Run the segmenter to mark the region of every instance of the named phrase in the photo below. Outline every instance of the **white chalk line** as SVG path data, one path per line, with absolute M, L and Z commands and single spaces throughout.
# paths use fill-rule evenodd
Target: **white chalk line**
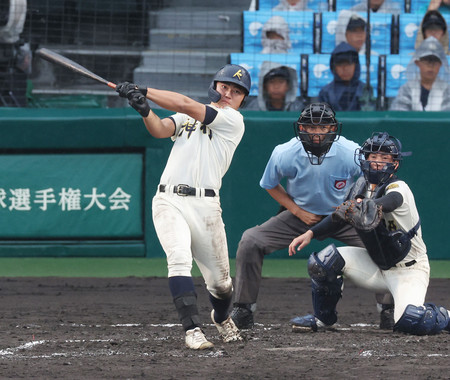
M 79 352 L 74 351 L 70 352 L 55 352 L 50 354 L 32 355 L 24 353 L 32 351 L 35 347 L 46 344 L 51 345 L 61 343 L 60 341 L 52 340 L 34 340 L 15 347 L 12 347 L 0 350 L 0 359 L 48 359 L 62 357 L 70 358 L 91 357 L 119 355 L 129 355 L 129 353 L 123 353 L 118 350 L 108 349 L 86 350 Z M 378 357 L 376 358 L 391 357 L 424 357 L 416 354 L 389 353 L 372 350 L 361 350 L 358 355 L 363 358 Z M 293 352 L 306 351 L 329 352 L 335 351 L 335 348 L 313 347 L 302 347 L 281 347 L 267 348 L 266 351 Z M 120 343 L 125 341 L 114 339 L 69 339 L 62 342 L 68 344 L 101 343 L 116 342 Z M 351 324 L 350 327 L 344 327 L 336 326 L 337 331 L 357 330 L 364 331 L 368 331 L 379 326 L 371 324 L 356 323 L 358 324 Z M 139 323 L 125 323 L 109 325 L 107 326 L 120 328 L 139 327 L 144 327 Z M 263 328 L 263 330 L 270 330 L 274 327 L 279 327 L 283 324 L 265 324 L 255 323 L 255 327 Z M 205 357 L 218 357 L 223 356 L 222 350 L 216 350 L 201 355 Z M 174 324 L 148 324 L 152 327 L 179 328 L 182 324 Z M 84 327 L 104 327 L 99 324 L 93 325 L 77 324 L 74 323 L 70 324 L 60 324 L 61 326 Z M 449 354 L 428 353 L 425 357 L 448 358 Z M 154 353 L 139 352 L 139 356 L 153 356 Z M 167 340 L 169 337 L 160 337 L 153 340 Z M 142 338 L 137 341 L 144 342 L 149 341 L 149 338 Z

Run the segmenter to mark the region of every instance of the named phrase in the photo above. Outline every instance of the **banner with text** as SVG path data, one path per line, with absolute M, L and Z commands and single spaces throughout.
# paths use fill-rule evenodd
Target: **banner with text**
M 9 154 L 0 156 L 0 239 L 72 239 L 76 240 L 91 239 L 143 239 L 143 155 L 136 153 L 116 154 L 33 154 L 21 155 Z

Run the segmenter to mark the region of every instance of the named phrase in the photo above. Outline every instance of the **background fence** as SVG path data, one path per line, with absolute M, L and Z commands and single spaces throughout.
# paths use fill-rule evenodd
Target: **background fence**
M 172 144 L 169 140 L 154 139 L 146 131 L 139 116 L 131 109 L 101 109 L 87 110 L 81 114 L 78 110 L 65 110 L 25 109 L 19 114 L 12 109 L 0 109 L 0 179 L 0 256 L 105 256 L 164 257 L 151 220 L 151 198 L 155 192 Z M 412 156 L 405 158 L 399 173 L 414 192 L 422 222 L 423 234 L 431 259 L 450 259 L 445 237 L 450 225 L 446 217 L 450 212 L 450 205 L 445 196 L 445 190 L 450 184 L 450 179 L 445 170 L 448 161 L 447 146 L 449 113 L 428 113 L 374 112 L 368 113 L 343 113 L 337 115 L 343 123 L 343 135 L 361 144 L 374 131 L 388 131 L 402 141 L 405 150 L 414 152 Z M 221 199 L 231 258 L 235 256 L 237 245 L 244 230 L 262 222 L 278 211 L 278 205 L 259 185 L 259 181 L 273 148 L 293 137 L 292 123 L 299 116 L 295 113 L 269 113 L 249 111 L 244 112 L 246 132 L 223 182 Z M 164 111 L 156 110 L 161 117 L 169 114 Z M 286 256 L 286 251 L 273 256 Z M 79 159 L 72 162 L 75 154 Z M 79 203 L 70 202 L 77 199 Z

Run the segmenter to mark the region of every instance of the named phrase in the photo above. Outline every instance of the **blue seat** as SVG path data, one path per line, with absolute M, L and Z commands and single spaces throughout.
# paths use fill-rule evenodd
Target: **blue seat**
M 336 11 L 340 11 L 345 9 L 349 9 L 354 6 L 362 2 L 368 0 L 335 0 L 336 2 Z M 403 0 L 391 0 L 392 3 L 397 3 L 401 10 L 404 10 L 405 6 L 405 1 Z
M 423 15 L 421 14 L 411 14 L 413 13 L 405 14 L 407 13 L 399 15 L 399 54 L 406 54 L 414 52 L 415 48 L 414 47 L 417 35 L 419 28 Z
M 308 0 L 308 9 L 312 10 L 313 11 L 328 11 L 328 0 Z M 258 10 L 271 10 L 281 2 L 278 0 L 259 0 L 258 3 Z
M 308 56 L 308 85 L 307 96 L 312 97 L 317 97 L 321 89 L 326 85 L 331 82 L 334 78 L 329 65 L 331 54 L 313 54 Z M 374 96 L 377 96 L 378 70 L 378 59 L 375 57 L 371 60 L 370 69 L 371 76 L 370 79 L 370 83 L 374 91 Z M 367 74 L 366 58 L 363 54 L 359 56 L 361 68 L 360 80 L 366 83 L 366 72 Z
M 244 28 L 243 51 L 247 53 L 260 53 L 263 48 L 261 42 L 262 29 L 264 25 L 271 17 L 276 15 L 284 18 L 288 24 L 290 31 L 289 35 L 292 47 L 288 53 L 313 53 L 313 40 L 314 12 L 282 12 L 260 11 L 253 12 L 249 11 L 244 11 Z
M 410 13 L 419 13 L 423 16 L 424 13 L 426 13 L 426 10 L 430 2 L 430 0 L 410 0 Z
M 391 37 L 392 15 L 388 14 L 371 14 L 371 49 L 372 53 L 377 55 L 386 54 L 390 54 L 391 50 Z M 331 53 L 335 47 L 336 28 L 337 24 L 338 14 L 337 12 L 322 12 L 321 37 L 321 53 Z M 367 14 L 361 13 L 357 13 L 364 19 L 366 19 Z
M 232 53 L 230 56 L 231 63 L 241 65 L 247 69 L 251 77 L 252 86 L 251 84 L 250 96 L 257 96 L 259 89 L 259 74 L 261 66 L 264 61 L 271 61 L 293 68 L 297 71 L 298 82 L 297 91 L 297 97 L 300 93 L 299 89 L 300 81 L 300 56 L 297 54 L 270 54 L 248 53 Z
M 412 57 L 407 54 L 401 54 L 397 55 L 386 55 L 386 98 L 396 98 L 399 88 L 407 81 L 406 76 L 406 69 Z
M 414 47 L 417 35 L 419 31 L 420 24 L 423 18 L 423 14 L 412 14 L 414 13 L 406 14 L 407 13 L 399 15 L 399 54 L 406 54 L 414 52 L 415 48 Z M 450 25 L 450 15 L 443 15 L 447 23 L 448 28 Z

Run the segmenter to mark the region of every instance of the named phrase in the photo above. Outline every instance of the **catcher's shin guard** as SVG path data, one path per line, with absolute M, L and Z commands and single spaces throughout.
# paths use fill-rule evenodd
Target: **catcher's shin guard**
M 398 331 L 415 335 L 433 335 L 438 333 L 445 329 L 449 329 L 449 316 L 448 312 L 445 308 L 437 306 L 431 303 L 425 303 L 424 305 L 418 307 L 410 304 L 406 308 L 403 314 L 394 327 L 394 331 Z
M 327 325 L 333 325 L 337 320 L 336 305 L 342 295 L 342 288 L 343 284 L 342 271 L 346 263 L 333 243 L 319 252 L 312 253 L 308 261 L 308 272 L 311 278 L 312 286 L 312 298 L 314 310 L 314 315 L 322 322 Z

